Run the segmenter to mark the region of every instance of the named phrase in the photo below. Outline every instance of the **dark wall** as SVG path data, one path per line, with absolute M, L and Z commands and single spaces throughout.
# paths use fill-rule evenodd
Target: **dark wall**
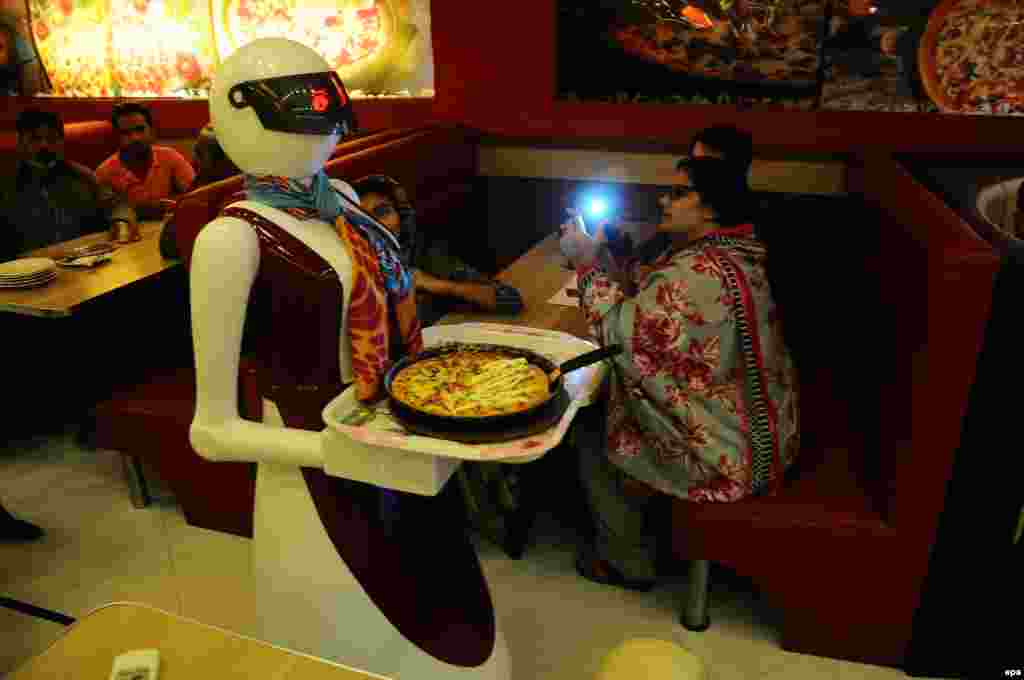
M 929 114 L 850 112 L 739 111 L 735 106 L 684 106 L 637 104 L 570 104 L 556 101 L 556 0 L 523 0 L 507 5 L 461 0 L 433 0 L 431 7 L 435 65 L 435 114 L 449 121 L 459 121 L 502 136 L 548 139 L 631 139 L 683 143 L 695 130 L 714 122 L 731 121 L 754 132 L 759 149 L 780 148 L 789 151 L 841 152 L 987 149 L 999 154 L 1024 154 L 1024 119 Z
M 505 268 L 539 241 L 557 230 L 559 225 L 567 219 L 566 208 L 585 190 L 599 188 L 620 199 L 625 207 L 625 214 L 633 219 L 653 218 L 659 189 L 654 185 L 555 179 L 508 177 L 481 177 L 479 181 L 478 191 L 485 204 L 487 227 L 486 245 L 484 249 L 467 247 L 469 258 L 488 271 L 495 272 Z

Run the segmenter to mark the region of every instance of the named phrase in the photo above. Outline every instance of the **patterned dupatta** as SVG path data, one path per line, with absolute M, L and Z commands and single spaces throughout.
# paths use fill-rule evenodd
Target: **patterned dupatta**
M 759 254 L 763 253 L 763 245 L 755 240 L 720 234 L 711 234 L 698 241 L 724 274 L 724 279 L 730 294 L 740 341 L 750 399 L 750 420 L 752 448 L 752 467 L 751 484 L 753 494 L 778 492 L 782 477 L 777 425 L 767 402 L 765 387 L 766 382 L 757 315 L 750 287 L 745 274 L 730 252 L 741 252 L 746 249 L 751 249 Z
M 413 281 L 410 271 L 401 264 L 397 239 L 350 198 L 332 188 L 322 170 L 315 176 L 311 187 L 307 188 L 295 180 L 283 177 L 246 175 L 245 200 L 253 200 L 282 210 L 299 220 L 320 219 L 333 224 L 348 253 L 352 266 L 352 287 L 347 311 L 353 369 L 359 401 L 374 401 L 379 397 L 383 377 L 390 366 L 392 357 L 402 353 L 414 354 L 423 350 L 422 329 L 417 315 Z M 245 211 L 227 207 L 222 213 L 250 220 Z M 392 347 L 391 338 L 398 340 L 399 347 Z

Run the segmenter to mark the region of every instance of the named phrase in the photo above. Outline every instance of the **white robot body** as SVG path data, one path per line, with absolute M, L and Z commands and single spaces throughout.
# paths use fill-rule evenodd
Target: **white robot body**
M 264 399 L 263 423 L 240 419 L 238 408 L 238 382 L 242 333 L 251 291 L 260 273 L 261 245 L 255 229 L 242 218 L 222 216 L 205 226 L 195 242 L 191 264 L 191 300 L 197 386 L 196 411 L 189 436 L 197 453 L 213 461 L 248 461 L 258 463 L 252 560 L 258 630 L 266 641 L 388 677 L 427 680 L 450 678 L 503 680 L 509 677 L 507 649 L 494 617 L 485 583 L 477 594 L 482 604 L 475 616 L 448 616 L 479 642 L 473 665 L 452 665 L 423 647 L 438 648 L 433 631 L 421 616 L 412 628 L 397 628 L 367 592 L 377 588 L 377 602 L 387 599 L 378 586 L 366 586 L 366 565 L 374 566 L 373 539 L 379 553 L 389 553 L 389 533 L 365 534 L 366 545 L 344 544 L 346 536 L 337 523 L 322 518 L 324 494 L 313 493 L 304 469 L 324 470 L 323 432 L 286 426 L 281 404 Z M 274 175 L 309 186 L 342 135 L 352 128 L 335 114 L 348 97 L 325 61 L 310 49 L 285 39 L 262 39 L 241 48 L 220 66 L 211 93 L 211 119 L 221 145 L 232 161 L 250 175 Z M 348 254 L 332 225 L 320 220 L 296 220 L 284 211 L 262 204 L 236 203 L 288 233 L 334 268 L 345 295 L 337 304 L 346 311 L 352 276 Z M 345 313 L 338 329 L 272 327 L 270 332 L 292 340 L 308 333 L 311 353 L 325 333 L 341 332 L 339 364 L 342 381 L 351 380 L 352 372 Z M 396 572 L 395 580 L 412 595 L 430 590 Z M 438 543 L 455 534 L 461 526 L 438 527 Z M 278 108 L 259 108 L 264 97 L 277 97 Z M 480 571 L 460 557 L 458 561 L 480 582 Z M 321 114 L 309 131 L 299 129 L 303 121 Z M 293 88 L 288 78 L 312 76 Z M 429 606 L 444 610 L 444 604 L 428 597 Z M 401 630 L 420 637 L 423 646 L 410 640 Z M 357 560 L 351 569 L 340 553 Z M 397 621 L 395 602 L 387 614 Z M 296 107 L 289 93 L 306 102 Z M 347 185 L 335 184 L 337 190 L 349 192 Z M 465 612 L 461 605 L 447 611 Z M 419 548 L 409 541 L 408 551 Z M 332 498 L 350 501 L 343 494 Z

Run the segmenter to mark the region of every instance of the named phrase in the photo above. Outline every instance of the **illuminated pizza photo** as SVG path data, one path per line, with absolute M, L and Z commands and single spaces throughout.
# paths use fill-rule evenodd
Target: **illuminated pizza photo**
M 624 92 L 642 97 L 646 94 L 666 96 L 705 98 L 712 103 L 731 103 L 743 98 L 801 100 L 808 106 L 818 93 L 821 48 L 829 0 L 629 0 L 588 6 L 561 0 L 559 18 L 559 88 L 561 96 Z
M 343 78 L 353 96 L 433 96 L 433 65 L 430 32 L 429 0 L 27 0 L 33 40 L 52 85 L 51 95 L 71 97 L 207 97 L 217 64 L 247 42 L 266 37 L 285 37 L 304 44 L 319 52 Z

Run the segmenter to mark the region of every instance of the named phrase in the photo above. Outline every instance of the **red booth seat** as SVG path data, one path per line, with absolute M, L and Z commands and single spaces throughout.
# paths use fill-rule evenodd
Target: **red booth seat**
M 852 167 L 853 193 L 861 206 L 826 204 L 809 213 L 801 202 L 783 201 L 763 226 L 771 258 L 769 272 L 800 374 L 803 442 L 800 457 L 779 494 L 724 505 L 672 501 L 672 548 L 677 557 L 720 562 L 753 579 L 783 611 L 782 645 L 786 650 L 898 667 L 904 662 L 960 434 L 961 423 L 986 325 L 999 258 L 991 247 L 888 157 L 868 160 L 869 168 Z M 837 226 L 830 241 L 807 237 L 812 225 Z

